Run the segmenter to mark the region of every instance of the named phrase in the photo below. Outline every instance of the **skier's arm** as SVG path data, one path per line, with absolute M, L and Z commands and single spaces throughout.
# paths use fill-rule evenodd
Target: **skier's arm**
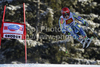
M 83 18 L 79 16 L 74 13 L 73 14 L 74 19 L 75 18 L 84 24 L 88 24 L 87 23 Z
M 63 18 L 60 17 L 59 22 L 60 30 L 63 31 L 61 32 L 65 34 L 66 32 L 65 28 L 64 27 L 64 22 Z

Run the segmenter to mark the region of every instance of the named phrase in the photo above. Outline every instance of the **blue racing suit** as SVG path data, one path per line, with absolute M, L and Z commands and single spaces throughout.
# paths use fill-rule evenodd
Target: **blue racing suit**
M 87 35 L 84 31 L 82 27 L 77 23 L 75 22 L 75 18 L 76 19 L 83 23 L 84 25 L 86 21 L 81 17 L 76 15 L 75 13 L 70 12 L 70 15 L 68 19 L 67 17 L 67 19 L 62 16 L 60 16 L 59 23 L 60 28 L 62 32 L 62 33 L 66 34 L 66 31 L 70 33 L 71 35 L 72 37 L 73 35 L 73 38 L 79 41 L 79 37 L 80 38 L 77 33 L 80 33 L 83 37 L 87 37 Z

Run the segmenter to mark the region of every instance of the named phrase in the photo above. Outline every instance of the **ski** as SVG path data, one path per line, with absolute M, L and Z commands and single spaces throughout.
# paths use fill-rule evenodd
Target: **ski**
M 93 38 L 92 36 L 91 38 L 87 38 L 83 40 L 82 41 L 81 43 L 83 44 L 83 48 L 86 46 L 86 48 L 89 46 Z M 85 45 L 87 44 L 87 46 Z
M 83 43 L 83 47 L 84 49 L 86 42 L 87 44 L 87 38 L 84 40 L 86 41 L 82 40 L 85 41 Z
M 94 37 L 91 37 L 89 42 L 87 44 L 86 48 L 89 46 L 93 38 Z

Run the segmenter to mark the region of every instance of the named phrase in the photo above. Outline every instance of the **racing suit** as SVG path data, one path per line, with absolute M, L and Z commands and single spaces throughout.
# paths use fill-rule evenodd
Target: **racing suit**
M 70 12 L 70 14 L 69 18 L 65 19 L 67 18 L 64 18 L 61 14 L 59 21 L 59 25 L 62 32 L 62 33 L 66 34 L 66 32 L 70 32 L 68 33 L 72 35 L 70 36 L 73 36 L 73 38 L 79 41 L 80 41 L 80 38 L 78 34 L 76 33 L 80 33 L 83 37 L 84 39 L 85 37 L 86 39 L 87 35 L 79 24 L 75 22 L 75 18 L 76 19 L 83 23 L 84 25 L 86 22 L 82 17 L 78 16 L 74 13 Z

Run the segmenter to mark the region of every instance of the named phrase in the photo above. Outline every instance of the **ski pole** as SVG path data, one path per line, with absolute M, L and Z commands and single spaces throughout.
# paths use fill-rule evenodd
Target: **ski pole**
M 88 29 L 90 29 L 93 33 L 93 35 L 94 33 L 99 40 L 100 40 L 100 39 L 97 33 L 95 33 L 95 31 L 91 28 L 88 27 Z

